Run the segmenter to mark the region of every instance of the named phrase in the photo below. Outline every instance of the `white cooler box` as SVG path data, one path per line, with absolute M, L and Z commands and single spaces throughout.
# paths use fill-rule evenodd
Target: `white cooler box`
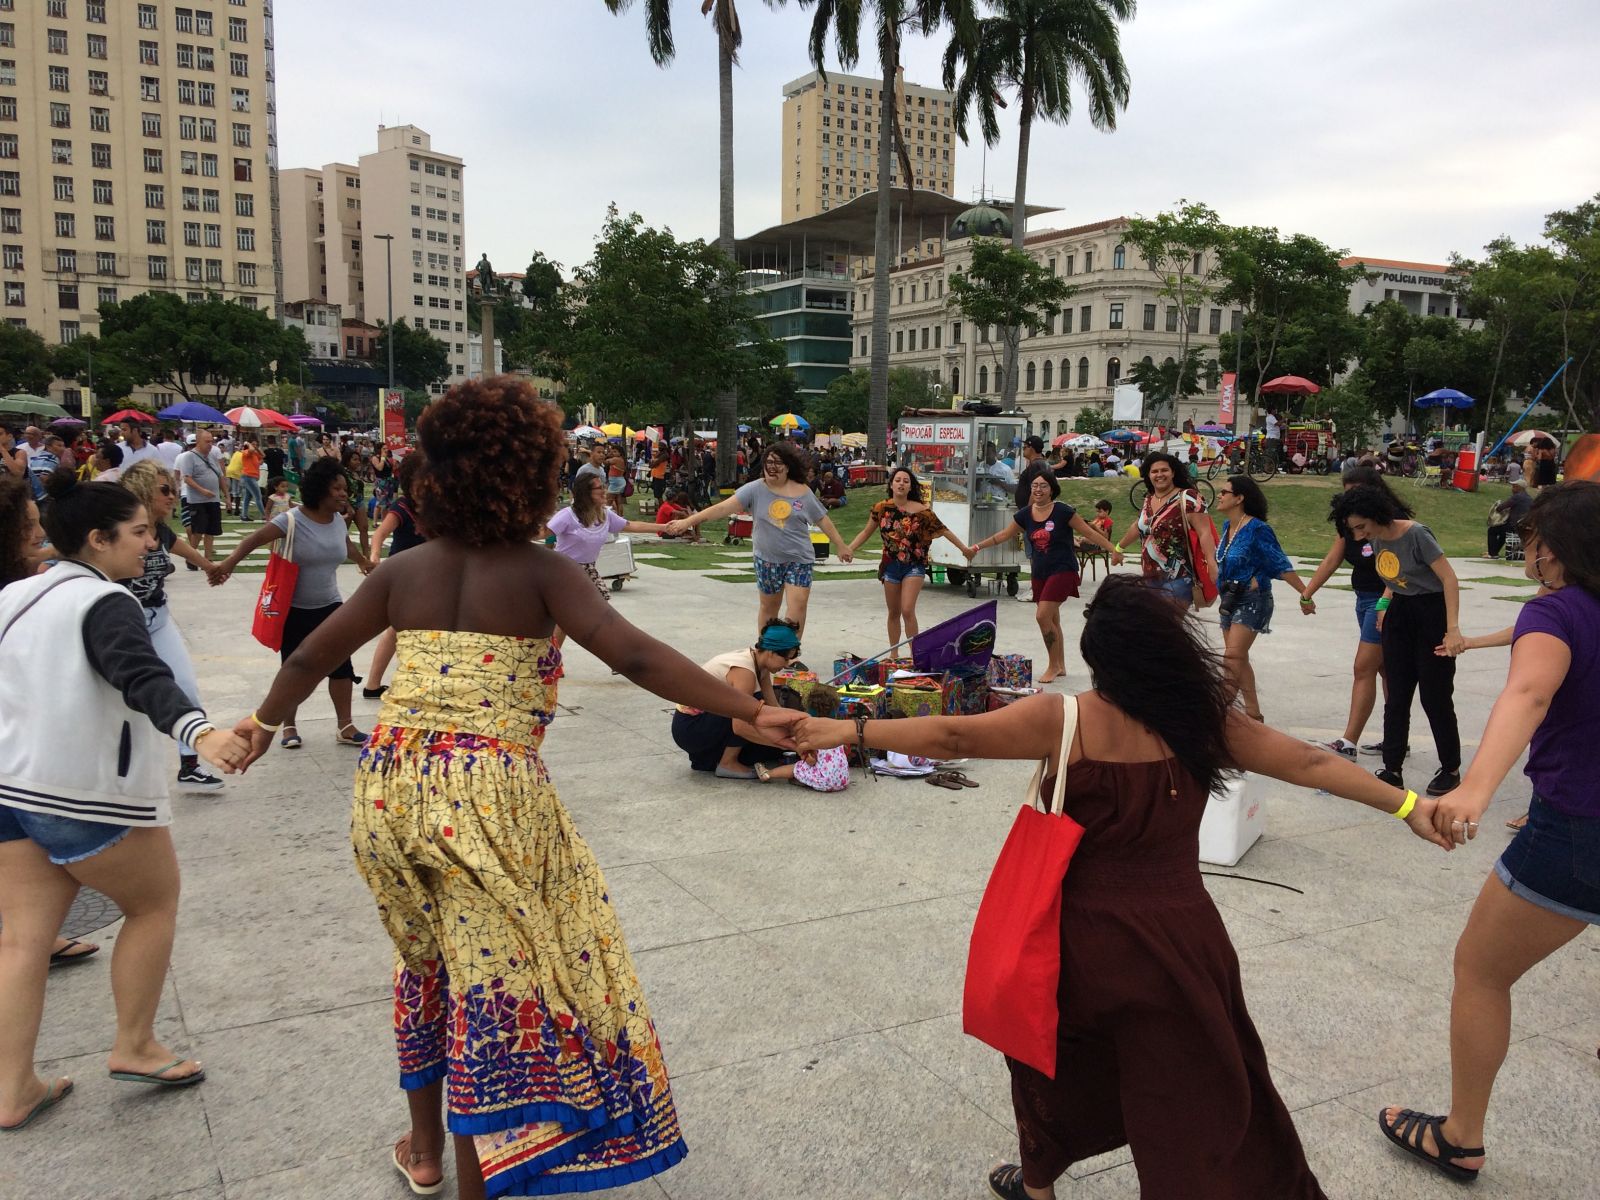
M 1214 794 L 1208 800 L 1199 830 L 1199 860 L 1206 863 L 1227 866 L 1234 866 L 1264 833 L 1265 825 L 1264 805 L 1256 779 L 1249 773 L 1228 782 L 1222 791 Z

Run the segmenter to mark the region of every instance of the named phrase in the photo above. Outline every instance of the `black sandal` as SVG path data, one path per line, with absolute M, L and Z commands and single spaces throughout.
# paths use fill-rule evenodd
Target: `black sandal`
M 988 1176 L 988 1183 L 991 1194 L 999 1200 L 1030 1200 L 1024 1188 L 1022 1167 L 1014 1164 L 1002 1164 L 991 1171 Z
M 1459 1158 L 1485 1156 L 1484 1148 L 1463 1149 L 1450 1143 L 1442 1133 L 1443 1116 L 1429 1114 L 1402 1108 L 1392 1126 L 1385 1119 L 1385 1109 L 1378 1112 L 1378 1122 L 1385 1137 L 1409 1154 L 1433 1166 L 1451 1178 L 1463 1182 L 1476 1179 L 1480 1169 L 1461 1166 L 1452 1160 Z M 1437 1155 L 1428 1153 L 1423 1144 L 1423 1133 L 1431 1130 L 1438 1151 Z

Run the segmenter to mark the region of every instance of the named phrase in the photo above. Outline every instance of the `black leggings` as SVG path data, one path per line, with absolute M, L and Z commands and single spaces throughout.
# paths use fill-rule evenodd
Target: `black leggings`
M 1383 720 L 1384 768 L 1399 774 L 1405 759 L 1409 740 L 1412 700 L 1418 691 L 1432 731 L 1441 768 L 1454 773 L 1461 765 L 1460 735 L 1452 698 L 1456 660 L 1433 653 L 1444 638 L 1447 624 L 1445 599 L 1441 593 L 1411 596 L 1394 596 L 1386 613 L 1382 631 L 1383 664 L 1388 688 Z

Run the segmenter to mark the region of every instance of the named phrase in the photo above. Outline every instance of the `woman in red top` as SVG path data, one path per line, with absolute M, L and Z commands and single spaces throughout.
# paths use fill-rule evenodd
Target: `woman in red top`
M 875 504 L 863 529 L 849 545 L 853 554 L 875 532 L 880 532 L 883 549 L 878 571 L 888 612 L 887 625 L 890 645 L 900 644 L 903 630 L 907 640 L 919 632 L 915 612 L 916 601 L 925 582 L 932 542 L 941 535 L 969 558 L 971 550 L 945 526 L 924 501 L 923 488 L 910 469 L 901 466 L 891 472 L 886 489 L 887 498 Z

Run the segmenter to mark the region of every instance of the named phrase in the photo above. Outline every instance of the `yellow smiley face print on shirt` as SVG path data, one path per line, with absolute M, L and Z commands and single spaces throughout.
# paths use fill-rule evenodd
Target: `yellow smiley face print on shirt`
M 769 520 L 778 525 L 783 526 L 793 511 L 793 505 L 787 499 L 777 498 L 770 503 L 767 513 Z
M 1393 551 L 1383 550 L 1377 556 L 1375 566 L 1380 576 L 1389 586 L 1403 591 L 1407 585 L 1401 574 L 1401 568 L 1399 558 Z

